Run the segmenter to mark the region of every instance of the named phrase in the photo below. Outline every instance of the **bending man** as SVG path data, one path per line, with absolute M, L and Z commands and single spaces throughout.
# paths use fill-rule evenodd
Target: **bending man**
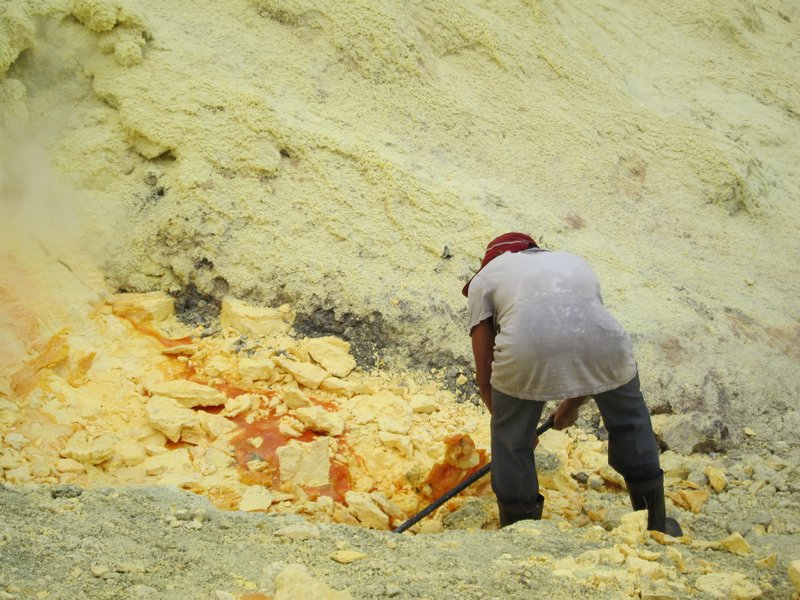
M 648 411 L 641 392 L 630 337 L 603 305 L 598 280 L 587 263 L 576 255 L 542 250 L 529 235 L 511 232 L 497 238 L 488 244 L 479 272 L 461 290 L 468 299 L 471 337 L 479 392 L 491 415 L 492 484 L 498 503 L 501 527 L 523 519 L 541 519 L 544 499 L 539 492 L 533 448 L 535 433 L 546 400 L 562 400 L 555 413 L 555 429 L 563 429 L 575 423 L 580 406 L 593 397 L 609 434 L 608 463 L 625 478 L 634 511 L 648 509 L 648 529 L 681 536 L 679 524 L 666 516 L 659 454 Z

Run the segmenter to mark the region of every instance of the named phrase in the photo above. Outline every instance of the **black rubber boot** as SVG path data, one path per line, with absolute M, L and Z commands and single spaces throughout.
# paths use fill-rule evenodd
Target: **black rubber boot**
M 638 482 L 626 481 L 633 510 L 648 510 L 647 529 L 651 531 L 659 531 L 674 537 L 679 537 L 683 535 L 682 529 L 676 520 L 666 516 L 663 482 L 663 470 L 659 476 L 650 480 Z
M 498 505 L 500 521 L 500 526 L 503 527 L 510 525 L 518 521 L 525 520 L 540 520 L 542 516 L 544 500 L 543 496 L 539 494 L 536 501 L 532 504 L 518 504 L 502 503 L 498 501 Z

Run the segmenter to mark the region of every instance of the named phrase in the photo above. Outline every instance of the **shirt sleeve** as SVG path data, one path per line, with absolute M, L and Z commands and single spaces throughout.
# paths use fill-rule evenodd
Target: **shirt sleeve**
M 491 291 L 486 284 L 487 282 L 479 275 L 474 278 L 470 284 L 468 294 L 469 326 L 470 331 L 482 321 L 493 316 L 495 312 Z

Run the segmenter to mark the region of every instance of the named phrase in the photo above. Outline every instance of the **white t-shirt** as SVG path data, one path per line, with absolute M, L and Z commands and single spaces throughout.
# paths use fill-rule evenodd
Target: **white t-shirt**
M 496 332 L 491 381 L 492 387 L 512 397 L 539 401 L 587 396 L 614 389 L 630 381 L 637 372 L 630 337 L 603 305 L 598 280 L 588 264 L 582 258 L 563 252 L 530 250 L 522 252 L 502 254 L 477 273 L 470 283 L 468 295 L 470 328 L 492 316 Z

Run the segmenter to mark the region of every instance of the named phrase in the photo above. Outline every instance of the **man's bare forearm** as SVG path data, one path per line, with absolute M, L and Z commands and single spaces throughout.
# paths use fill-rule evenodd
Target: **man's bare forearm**
M 492 412 L 491 385 L 491 373 L 493 356 L 495 332 L 490 318 L 483 321 L 474 327 L 471 332 L 473 354 L 475 362 L 476 374 L 476 381 L 481 398 L 490 413 Z

